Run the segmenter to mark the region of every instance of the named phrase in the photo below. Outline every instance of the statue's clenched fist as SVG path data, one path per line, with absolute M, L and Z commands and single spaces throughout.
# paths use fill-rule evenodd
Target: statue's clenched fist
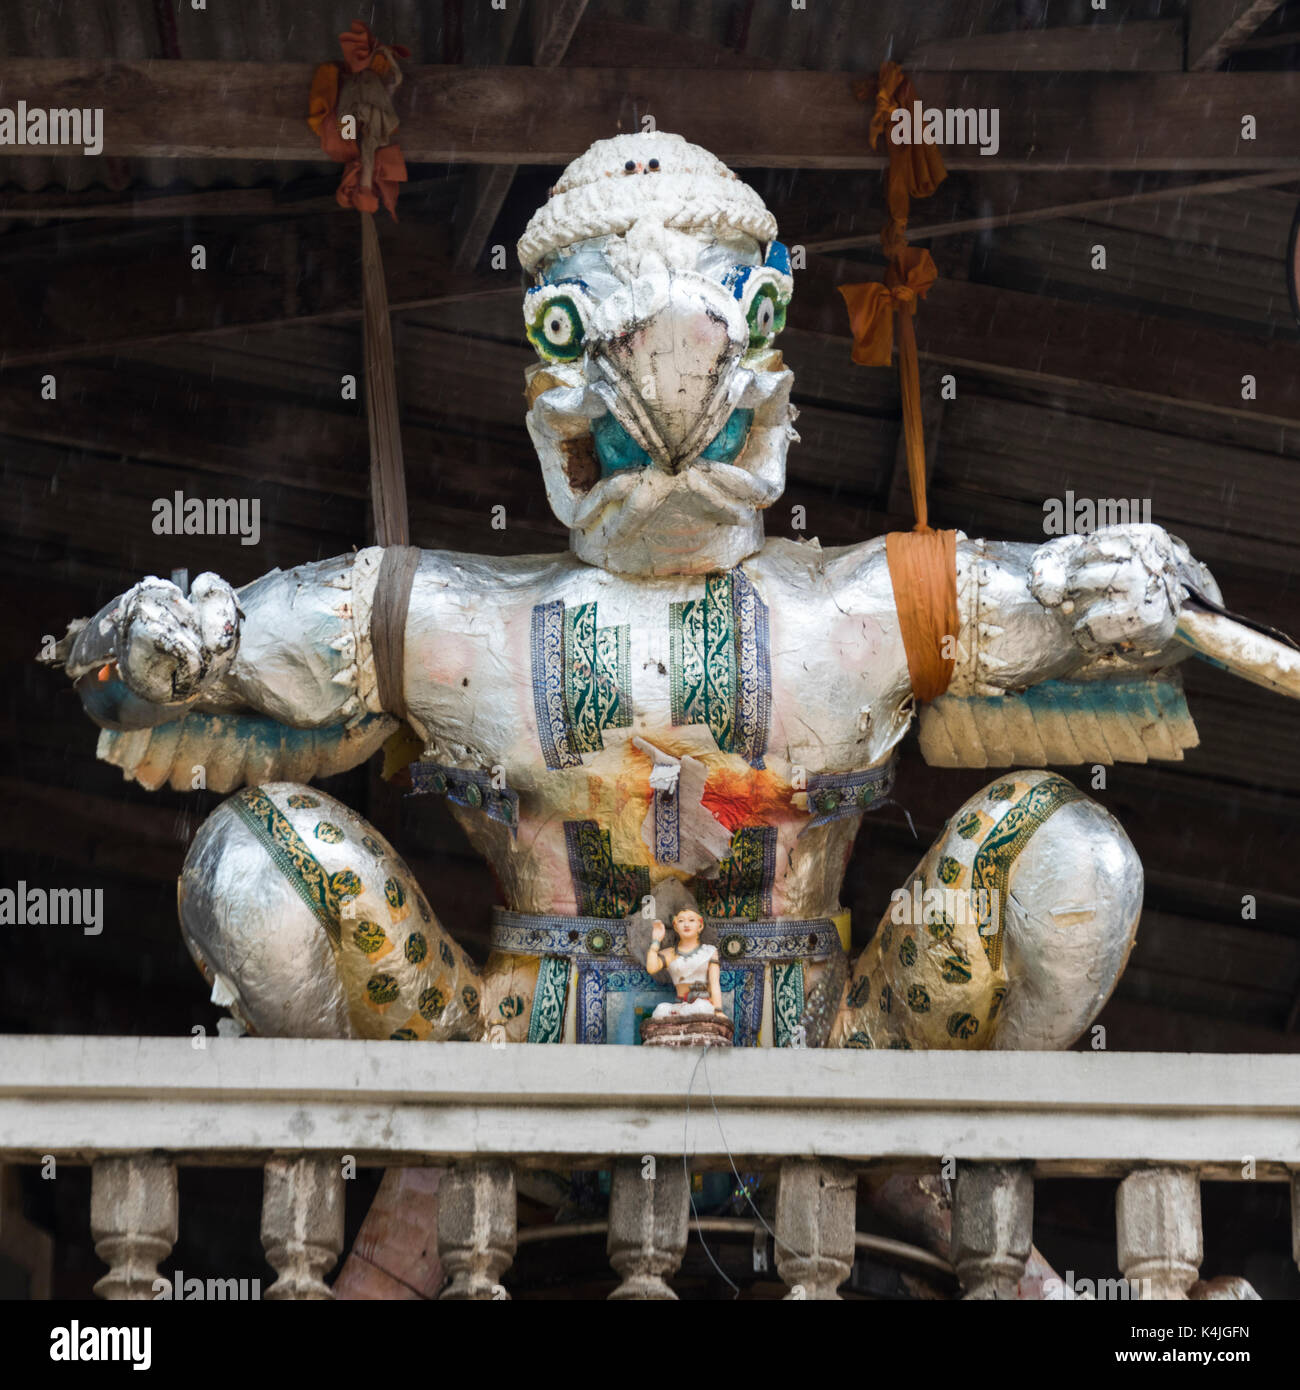
M 1171 642 L 1187 586 L 1217 594 L 1217 588 L 1206 570 L 1193 559 L 1185 544 L 1156 525 L 1131 524 L 1101 528 L 1089 534 L 1063 536 L 1047 542 L 1033 554 L 1028 584 L 1036 600 L 1066 618 L 1081 649 L 1093 655 L 1113 651 L 1140 657 L 1156 654 Z
M 188 597 L 172 582 L 148 576 L 123 595 L 116 616 L 116 651 L 121 677 L 133 693 L 150 702 L 162 704 L 185 702 L 211 687 L 229 668 L 238 650 L 240 610 L 233 589 L 215 574 L 203 573 L 194 580 Z

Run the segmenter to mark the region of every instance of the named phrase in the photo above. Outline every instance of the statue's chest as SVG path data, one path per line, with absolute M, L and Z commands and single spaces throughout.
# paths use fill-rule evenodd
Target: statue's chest
M 539 751 L 547 769 L 575 768 L 619 739 L 638 737 L 652 741 L 692 727 L 706 731 L 716 751 L 738 755 L 752 766 L 761 766 L 773 738 L 774 707 L 782 687 L 779 661 L 774 672 L 771 608 L 742 570 L 734 570 L 703 579 L 697 591 L 677 598 L 657 587 L 643 592 L 625 588 L 607 598 L 572 602 L 556 599 L 534 605 L 529 614 L 529 680 Z
M 677 767 L 686 779 L 703 774 L 686 760 L 707 763 L 708 800 L 767 808 L 785 802 L 816 779 L 839 778 L 878 767 L 905 729 L 906 666 L 871 598 L 844 595 L 828 583 L 736 569 L 704 576 L 634 582 L 583 567 L 545 576 L 496 601 L 444 598 L 421 651 L 426 679 L 416 681 L 418 716 L 430 736 L 425 759 L 477 778 L 495 777 L 520 795 L 519 814 L 568 819 L 582 812 L 603 821 L 624 802 L 667 801 Z M 853 795 L 869 799 L 873 788 L 853 782 Z

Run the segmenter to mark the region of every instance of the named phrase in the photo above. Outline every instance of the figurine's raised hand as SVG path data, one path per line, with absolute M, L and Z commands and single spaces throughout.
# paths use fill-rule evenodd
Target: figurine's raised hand
M 204 572 L 193 581 L 188 598 L 174 583 L 154 577 L 146 578 L 123 595 L 116 618 L 116 650 L 121 677 L 134 694 L 153 703 L 178 703 L 191 699 L 213 685 L 228 669 L 238 649 L 240 611 L 233 589 L 216 575 Z
M 652 942 L 657 945 L 664 941 L 666 930 L 664 923 L 660 920 L 656 919 L 653 923 L 652 928 Z
M 1057 611 L 1069 622 L 1079 647 L 1090 655 L 1113 651 L 1144 657 L 1160 651 L 1172 641 L 1183 597 L 1183 576 L 1202 572 L 1183 542 L 1156 525 L 1132 524 L 1101 528 L 1089 534 L 1063 536 L 1047 542 L 1033 554 L 1028 584 L 1035 598 L 1046 607 Z

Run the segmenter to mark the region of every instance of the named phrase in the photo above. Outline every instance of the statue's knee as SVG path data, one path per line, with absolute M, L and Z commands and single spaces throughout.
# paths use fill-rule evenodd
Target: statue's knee
M 1049 772 L 1016 770 L 994 780 L 958 809 L 907 882 L 895 892 L 875 935 L 855 966 L 832 1040 L 840 1046 L 1055 1048 L 1067 1046 L 1095 1016 L 1121 971 L 1133 939 L 1142 893 L 1141 863 L 1118 822 L 1064 779 Z
M 241 792 L 221 805 L 200 830 L 186 858 L 178 893 L 183 936 L 219 1001 L 255 1032 L 273 1035 L 419 1039 L 477 1036 L 482 1031 L 476 968 L 441 927 L 407 867 L 382 837 L 354 812 L 316 788 L 274 782 Z
M 1069 1045 L 1103 1006 L 1124 966 L 1134 939 L 1143 895 L 1142 865 L 1124 829 L 1112 815 L 1056 773 L 1016 771 L 992 782 L 964 805 L 946 829 L 945 841 L 967 839 L 973 851 L 960 855 L 973 893 L 988 895 L 989 924 L 980 930 L 993 941 L 992 961 L 1006 971 L 1008 984 L 1005 1005 L 993 1045 L 1002 1048 L 1055 1048 Z

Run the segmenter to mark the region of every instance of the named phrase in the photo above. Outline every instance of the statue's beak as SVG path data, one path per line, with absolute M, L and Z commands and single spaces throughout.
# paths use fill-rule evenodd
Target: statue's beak
M 696 459 L 725 425 L 742 385 L 736 373 L 748 340 L 747 326 L 733 298 L 720 286 L 696 274 L 660 270 L 629 285 L 601 304 L 600 320 L 588 340 L 594 387 L 618 422 L 661 469 L 674 474 Z

